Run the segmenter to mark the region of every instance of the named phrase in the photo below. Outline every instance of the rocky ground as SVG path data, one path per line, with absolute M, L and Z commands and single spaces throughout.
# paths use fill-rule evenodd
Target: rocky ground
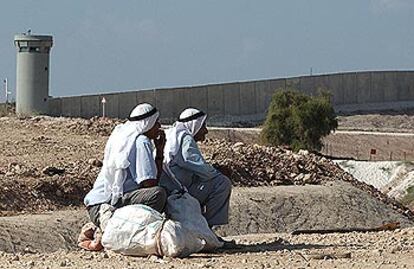
M 307 235 L 293 236 L 288 234 L 244 235 L 236 238 L 244 247 L 232 253 L 200 254 L 188 259 L 178 260 L 146 259 L 122 257 L 118 255 L 99 253 L 88 253 L 73 249 L 55 252 L 27 248 L 11 247 L 14 238 L 22 233 L 27 238 L 36 238 L 36 231 L 24 224 L 37 222 L 39 217 L 31 213 L 54 212 L 59 209 L 80 211 L 82 198 L 90 188 L 100 168 L 105 142 L 113 127 L 119 121 L 94 118 L 90 120 L 38 117 L 23 119 L 12 117 L 2 117 L 0 121 L 0 217 L 2 245 L 7 252 L 0 252 L 0 268 L 94 268 L 98 266 L 104 268 L 217 268 L 243 268 L 304 267 L 349 268 L 352 263 L 357 268 L 394 268 L 414 263 L 413 230 L 409 228 L 394 232 L 321 235 Z M 326 158 L 305 152 L 295 154 L 286 149 L 265 147 L 211 140 L 201 146 L 208 160 L 224 173 L 230 176 L 235 186 L 246 187 L 260 186 L 270 188 L 281 185 L 323 185 L 330 182 L 342 182 L 378 201 L 380 209 L 386 208 L 408 223 L 414 219 L 412 211 L 382 194 L 371 186 L 360 183 Z M 271 202 L 259 206 L 261 198 L 272 195 L 259 192 L 248 195 L 242 195 L 238 203 L 249 200 L 257 206 L 235 216 L 237 222 L 262 208 L 271 208 Z M 58 232 L 58 237 L 63 237 L 62 241 L 45 240 L 45 244 L 65 244 L 71 241 L 64 232 Z M 45 228 L 61 227 L 60 221 L 71 218 L 64 213 L 60 220 L 52 219 Z M 301 197 L 293 194 L 282 199 L 286 212 L 290 212 L 292 197 Z M 262 216 L 256 214 L 254 223 L 260 224 L 263 217 L 275 218 L 264 211 Z M 315 198 L 302 201 L 301 208 L 311 207 Z M 15 223 L 11 226 L 6 216 L 15 216 Z M 73 220 L 79 222 L 79 213 L 73 213 Z M 13 229 L 17 222 L 21 224 L 20 229 Z M 21 245 L 26 245 L 27 241 L 20 241 Z M 346 222 L 346 214 L 341 221 Z M 367 209 L 360 209 L 362 214 Z M 53 216 L 58 213 L 48 213 Z M 255 232 L 261 231 L 258 227 Z
M 51 253 L 40 253 L 29 251 L 16 254 L 0 252 L 0 262 L 1 268 L 103 268 L 123 268 L 127 269 L 144 268 L 242 268 L 250 269 L 257 268 L 363 268 L 411 268 L 414 263 L 414 228 L 409 228 L 390 232 L 336 234 L 322 235 L 298 235 L 294 236 L 289 234 L 256 234 L 232 237 L 242 246 L 237 250 L 208 254 L 194 254 L 190 258 L 182 259 L 158 258 L 154 257 L 142 258 L 128 257 L 105 252 L 95 253 L 80 251 L 68 251 L 62 250 Z
M 371 113 L 352 115 L 343 115 L 338 117 L 339 125 L 340 130 L 350 130 L 367 131 L 374 132 L 372 131 L 387 132 L 397 132 L 414 133 L 414 110 L 408 110 L 403 112 L 399 111 L 388 111 L 375 113 Z

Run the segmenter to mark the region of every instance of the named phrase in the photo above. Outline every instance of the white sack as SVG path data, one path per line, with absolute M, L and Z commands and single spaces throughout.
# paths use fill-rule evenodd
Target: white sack
M 174 257 L 178 257 L 183 258 L 200 251 L 205 247 L 205 241 L 197 237 L 197 235 L 188 231 L 188 230 L 183 227 L 181 223 L 171 220 L 167 220 L 163 226 L 161 234 L 161 247 L 163 256 Z
M 223 247 L 223 243 L 219 241 L 217 237 L 214 233 L 209 227 L 207 222 L 201 212 L 200 204 L 199 204 L 198 200 L 191 196 L 189 193 L 185 192 L 186 193 L 174 193 L 169 196 L 167 202 L 167 213 L 170 219 L 179 222 L 186 231 L 196 238 L 205 242 L 204 250 L 213 250 L 219 247 Z
M 156 235 L 160 228 L 164 220 L 163 216 L 155 210 L 145 205 L 128 205 L 116 210 L 108 222 L 102 237 L 102 243 L 105 248 L 121 254 L 135 256 L 145 256 L 157 254 L 157 248 Z
M 121 254 L 133 256 L 139 256 L 158 255 L 172 257 L 185 257 L 202 250 L 205 246 L 205 241 L 196 234 L 183 227 L 179 222 L 168 220 L 161 214 L 155 210 L 145 205 L 128 205 L 116 210 L 113 215 L 109 220 L 102 238 L 102 243 L 105 248 Z

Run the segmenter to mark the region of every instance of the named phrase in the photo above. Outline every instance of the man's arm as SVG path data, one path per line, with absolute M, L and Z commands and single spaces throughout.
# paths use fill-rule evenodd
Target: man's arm
M 156 163 L 153 156 L 153 148 L 149 140 L 141 141 L 137 141 L 136 146 L 136 158 L 135 162 L 136 166 L 136 176 L 135 181 L 139 186 L 144 187 L 150 187 L 158 185 L 157 172 L 157 168 Z
M 156 152 L 155 161 L 157 169 L 157 180 L 159 180 L 161 176 L 163 163 L 164 153 L 164 146 L 165 148 L 166 139 L 165 132 L 162 130 L 160 130 L 160 131 L 157 138 L 154 141 L 154 143 L 156 148 Z
M 214 167 L 207 163 L 203 157 L 201 152 L 195 140 L 191 136 L 187 135 L 183 139 L 181 147 L 181 153 L 183 158 L 183 162 L 178 164 L 180 166 L 186 169 L 191 171 L 200 177 L 204 179 L 211 179 L 221 174 Z

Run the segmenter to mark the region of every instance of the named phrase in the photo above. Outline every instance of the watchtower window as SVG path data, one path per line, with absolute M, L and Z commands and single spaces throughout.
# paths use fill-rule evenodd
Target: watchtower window
M 40 48 L 38 47 L 29 47 L 29 52 L 40 52 Z
M 19 47 L 19 52 L 24 52 L 45 53 L 49 53 L 50 49 L 49 47 Z

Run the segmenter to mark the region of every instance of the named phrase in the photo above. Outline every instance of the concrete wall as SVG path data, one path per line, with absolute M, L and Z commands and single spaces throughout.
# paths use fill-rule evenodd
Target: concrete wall
M 2 103 L 0 105 L 0 117 L 8 115 L 7 114 L 6 104 Z
M 209 122 L 219 125 L 224 125 L 251 122 L 260 122 L 264 119 L 273 94 L 276 90 L 296 89 L 306 94 L 317 95 L 320 89 L 331 91 L 332 101 L 337 112 L 349 112 L 367 110 L 414 108 L 414 71 L 379 71 L 377 72 L 356 72 L 274 79 L 229 83 L 204 85 L 191 87 L 146 90 L 129 92 L 71 97 L 53 98 L 49 100 L 49 114 L 55 116 L 88 117 L 102 115 L 102 97 L 106 98 L 105 111 L 106 116 L 111 117 L 126 118 L 138 103 L 147 102 L 157 106 L 161 112 L 161 118 L 164 123 L 172 123 L 182 110 L 190 106 L 199 108 L 207 112 L 210 118 Z

